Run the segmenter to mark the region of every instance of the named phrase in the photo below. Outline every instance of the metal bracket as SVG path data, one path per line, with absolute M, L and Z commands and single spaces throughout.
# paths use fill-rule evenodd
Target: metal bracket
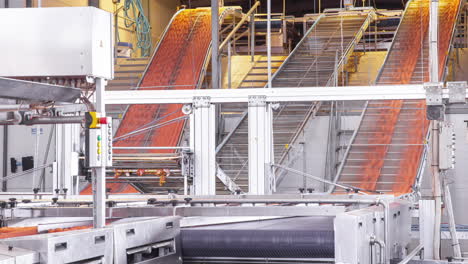
M 465 104 L 466 102 L 466 96 L 467 82 L 465 81 L 461 81 L 459 82 L 447 82 L 447 87 L 449 91 L 449 103 L 461 103 Z
M 443 92 L 442 94 L 443 83 L 425 83 L 424 86 L 426 93 L 427 116 L 428 120 L 438 120 L 443 121 L 445 114 L 445 106 L 443 103 Z
M 197 97 L 197 96 L 193 98 L 193 106 L 195 109 L 200 108 L 206 108 L 210 107 L 210 103 L 211 99 L 209 96 L 203 96 Z
M 252 96 L 248 96 L 248 105 L 252 107 L 265 106 L 266 104 L 266 96 L 264 95 L 250 95 Z
M 443 83 L 425 83 L 424 86 L 426 93 L 426 103 L 428 106 L 431 105 L 443 105 L 442 97 L 442 93 Z

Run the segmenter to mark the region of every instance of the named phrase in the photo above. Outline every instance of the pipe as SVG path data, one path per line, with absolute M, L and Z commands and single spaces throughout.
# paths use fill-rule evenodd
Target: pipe
M 433 256 L 435 260 L 440 260 L 440 253 L 439 255 L 440 248 L 440 230 L 442 210 L 441 207 L 442 206 L 440 173 L 439 166 L 439 138 L 440 136 L 439 121 L 433 120 L 431 123 L 432 130 L 431 143 L 432 152 L 431 158 L 432 180 L 432 187 L 433 195 L 435 202 L 435 218 L 434 227 Z
M 8 104 L 9 105 L 0 105 L 0 112 L 9 111 L 27 110 L 29 110 L 34 109 L 31 106 L 26 104 L 27 105 L 21 104 L 16 104 L 12 105 Z
M 219 71 L 220 67 L 219 62 L 219 4 L 218 0 L 211 0 L 211 16 L 212 50 L 212 68 L 211 66 L 212 72 L 212 89 L 220 89 L 219 76 Z
M 224 146 L 232 136 L 237 130 L 240 125 L 248 115 L 248 111 L 247 110 L 243 112 L 241 117 L 234 126 L 227 136 L 223 138 L 222 142 L 217 146 L 215 151 L 217 155 L 218 153 Z
M 348 144 L 344 154 L 337 171 L 335 177 L 333 181 L 335 183 L 338 181 L 341 174 L 344 168 L 345 162 L 348 156 L 351 149 L 351 147 L 357 135 L 359 128 L 360 127 L 364 117 L 364 115 L 367 109 L 369 101 L 366 101 L 363 111 L 361 113 L 360 120 L 358 126 L 354 131 L 352 136 Z M 330 189 L 329 189 L 327 193 L 331 194 L 334 190 L 334 186 L 332 185 Z
M 8 164 L 8 126 L 4 125 L 6 126 L 3 126 L 3 167 L 2 169 L 3 173 L 3 179 L 6 179 L 8 172 L 7 168 Z M 2 184 L 2 191 L 5 192 L 7 191 L 7 181 L 3 181 Z
M 384 264 L 386 259 L 386 246 L 385 242 L 378 239 L 377 239 L 375 235 L 372 235 L 370 238 L 370 244 L 372 245 L 376 244 L 379 245 L 380 249 L 380 257 L 381 259 L 380 264 Z
M 71 116 L 67 117 L 63 116 L 65 117 L 32 117 L 31 119 L 27 119 L 22 122 L 23 125 L 48 124 L 70 124 L 83 123 L 84 121 L 84 117 L 82 116 Z
M 232 72 L 231 65 L 231 41 L 229 41 L 228 44 L 228 63 L 227 67 L 228 75 L 228 87 L 226 88 L 231 89 L 232 87 L 232 81 L 231 70 Z
M 345 190 L 350 189 L 359 189 L 353 186 L 348 186 L 339 184 L 323 179 L 319 177 L 314 176 L 300 171 L 277 164 L 273 164 L 271 165 L 299 175 L 305 176 L 305 177 L 313 179 L 317 181 L 331 185 L 345 189 Z M 358 193 L 363 194 L 367 194 L 367 193 L 360 191 L 358 191 Z
M 173 147 L 169 146 L 165 147 L 161 146 L 162 147 L 113 147 L 113 149 L 122 150 L 180 150 L 186 150 L 190 149 L 189 147 L 175 146 Z
M 384 241 L 385 245 L 389 245 L 389 235 L 388 235 L 390 231 L 389 230 L 389 216 L 390 214 L 389 209 L 389 204 L 387 204 L 387 202 L 382 200 L 378 198 L 376 204 L 380 205 L 383 207 L 384 213 Z M 391 255 L 387 253 L 389 253 L 387 248 L 385 248 L 385 255 L 387 256 Z M 385 263 L 387 263 L 387 260 L 385 260 Z
M 432 180 L 433 194 L 435 201 L 435 214 L 433 250 L 433 256 L 435 260 L 440 260 L 440 235 L 441 213 L 441 208 L 442 204 L 441 199 L 441 190 L 440 171 L 438 162 L 439 160 L 439 121 L 434 120 L 431 121 L 432 131 L 432 136 L 431 143 L 432 151 L 431 167 L 433 176 Z M 433 83 L 439 83 L 438 42 L 439 31 L 438 28 L 438 10 L 439 4 L 438 0 L 433 0 L 430 2 L 429 31 L 429 71 L 430 81 Z
M 225 39 L 219 46 L 219 51 L 222 51 L 223 47 L 227 45 L 229 41 L 234 35 L 241 27 L 249 17 L 256 9 L 260 4 L 260 3 L 258 0 L 252 7 L 243 17 L 230 33 L 228 35 Z
M 160 180 L 161 177 L 142 176 L 129 177 L 125 176 L 120 176 L 122 177 L 106 177 L 106 179 L 111 180 L 113 180 L 117 182 L 120 180 L 156 180 Z M 169 177 L 165 177 L 165 179 L 183 179 L 183 177 L 173 176 L 167 176 Z
M 255 58 L 255 15 L 253 14 L 251 14 L 250 23 L 250 46 L 251 58 L 251 62 L 254 62 Z
M 17 111 L 13 111 L 15 112 L 9 112 L 13 114 L 13 119 L 1 120 L 0 121 L 0 125 L 17 125 L 21 123 L 23 119 L 23 118 L 19 112 Z M 7 118 L 9 118 L 8 114 L 7 113 Z
M 272 74 L 271 55 L 271 0 L 267 0 L 267 34 L 266 38 L 267 46 L 267 63 L 268 81 L 268 88 L 272 89 Z

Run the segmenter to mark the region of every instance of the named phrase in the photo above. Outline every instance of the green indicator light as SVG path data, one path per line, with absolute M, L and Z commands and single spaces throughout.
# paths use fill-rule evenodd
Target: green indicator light
M 99 134 L 97 137 L 98 142 L 99 141 L 101 141 L 101 136 Z

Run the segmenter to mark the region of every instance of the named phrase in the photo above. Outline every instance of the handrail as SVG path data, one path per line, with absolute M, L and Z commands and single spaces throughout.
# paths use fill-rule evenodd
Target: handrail
M 340 164 L 333 180 L 334 183 L 338 182 L 339 179 L 350 151 L 352 144 L 353 144 L 358 132 L 364 118 L 365 113 L 367 110 L 369 101 L 366 101 L 364 108 L 361 114 L 360 119 L 358 126 L 353 133 L 345 152 L 341 162 Z M 335 189 L 333 185 L 328 191 L 327 193 L 332 193 Z
M 307 178 L 313 179 L 322 183 L 328 184 L 337 187 L 341 188 L 345 190 L 351 189 L 356 190 L 360 194 L 366 195 L 368 194 L 362 191 L 358 188 L 350 185 L 344 185 L 329 181 L 320 177 L 314 176 L 310 174 L 297 170 L 278 164 L 272 164 L 270 165 L 293 173 L 299 175 L 303 176 Z
M 49 163 L 49 164 L 40 165 L 40 166 L 27 170 L 17 173 L 9 175 L 0 179 L 0 182 L 6 181 L 19 177 L 24 176 L 31 173 L 50 167 L 54 164 L 53 163 Z
M 396 30 L 390 46 L 380 69 L 376 77 L 375 82 L 376 84 L 379 81 L 384 69 L 393 48 L 395 44 L 395 40 L 398 35 L 400 28 L 404 21 L 404 19 L 408 10 L 409 5 L 414 1 L 411 0 L 406 3 L 405 9 L 402 15 L 401 16 L 400 22 Z
M 228 42 L 240 28 L 244 23 L 256 9 L 260 4 L 259 0 L 258 2 L 257 0 L 256 2 L 252 7 L 243 17 L 236 26 L 228 35 L 220 45 L 219 47 L 219 51 L 221 51 Z
M 292 138 L 289 142 L 289 146 L 293 145 L 299 137 L 299 136 L 310 119 L 315 117 L 322 104 L 321 102 L 314 102 L 309 108 L 309 109 L 304 119 L 301 123 L 296 129 L 295 133 Z M 278 162 L 278 164 L 282 164 L 286 158 L 290 151 L 291 147 L 288 147 L 283 153 L 280 158 Z M 279 175 L 277 185 L 281 182 L 284 175 L 283 176 Z
M 293 50 L 283 62 L 277 70 L 273 75 L 272 78 L 272 82 L 276 77 L 283 69 L 290 59 L 295 53 L 303 43 L 308 36 L 315 28 L 319 22 L 325 15 L 323 14 L 321 15 L 320 15 L 314 23 L 309 29 L 304 36 L 296 46 Z M 264 86 L 266 87 L 268 84 Z
M 457 30 L 457 26 L 459 19 L 460 21 L 462 6 L 464 1 L 462 0 L 457 0 L 460 1 L 459 4 L 456 17 L 455 16 L 455 21 L 454 21 L 451 35 L 450 40 L 449 50 L 447 52 L 445 59 L 444 66 L 444 70 L 447 66 L 449 61 L 450 56 L 449 55 L 451 54 L 453 47 L 453 42 L 455 38 L 455 34 Z M 441 80 L 445 80 L 447 77 L 447 71 L 443 70 L 441 75 L 441 73 L 439 73 Z
M 351 42 L 342 55 L 341 53 L 341 57 L 340 59 L 336 65 L 334 71 L 327 82 L 327 86 L 331 86 L 332 79 L 333 80 L 334 80 L 338 73 L 340 68 L 341 69 L 344 65 L 345 59 L 346 58 L 351 54 L 351 52 L 358 43 L 357 40 L 359 36 L 363 37 L 366 29 L 369 27 L 372 19 L 375 15 L 375 11 L 372 10 L 368 15 L 366 19 L 361 26 L 359 30 L 356 34 L 352 43 Z
M 241 124 L 244 121 L 248 114 L 248 112 L 247 110 L 243 112 L 241 117 L 237 123 L 235 124 L 233 128 L 230 132 L 222 141 L 216 148 L 216 155 L 220 151 L 232 136 Z

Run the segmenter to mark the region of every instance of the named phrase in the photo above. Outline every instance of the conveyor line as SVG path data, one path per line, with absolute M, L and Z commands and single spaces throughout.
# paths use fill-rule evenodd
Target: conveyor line
M 289 218 L 250 222 L 183 228 L 181 232 L 182 255 L 187 259 L 205 258 L 292 258 L 308 259 L 325 258 L 334 258 L 334 238 L 333 217 L 297 217 L 293 218 Z
M 199 88 L 202 79 L 206 68 L 211 45 L 211 10 L 207 7 L 197 9 L 184 9 L 175 14 L 159 43 L 137 89 L 144 90 L 170 90 L 193 89 Z M 114 147 L 173 147 L 178 146 L 182 136 L 186 118 L 181 110 L 182 105 L 176 104 L 168 105 L 132 105 L 128 107 L 114 137 Z M 159 150 L 115 150 L 114 154 L 146 154 L 150 153 L 157 154 L 165 153 L 171 155 L 175 151 L 167 148 Z M 183 181 L 179 179 L 174 182 L 170 179 L 169 186 L 153 186 L 156 184 L 147 184 L 145 190 L 153 192 L 157 190 L 162 191 L 181 188 Z M 237 8 L 229 7 L 220 8 L 220 21 L 228 14 L 233 14 Z M 126 189 L 117 186 L 115 182 L 112 189 Z M 145 168 L 152 168 L 157 165 L 153 163 Z M 126 168 L 138 168 L 142 165 L 134 164 L 134 167 Z M 122 167 L 122 161 L 117 166 Z M 138 185 L 143 185 L 142 180 Z M 169 169 L 173 169 L 172 163 Z M 137 130 L 141 132 L 135 134 Z
M 282 66 L 275 75 L 272 83 L 273 87 L 311 87 L 330 86 L 334 81 L 335 71 L 346 62 L 347 57 L 351 54 L 355 44 L 359 41 L 372 19 L 372 13 L 352 14 L 340 15 L 332 14 L 322 16 L 311 28 Z
M 173 19 L 158 47 L 143 77 L 138 89 L 142 90 L 177 89 L 195 89 L 202 73 L 205 59 L 209 51 L 211 39 L 211 21 L 209 9 L 189 9 L 178 12 Z M 182 116 L 181 105 L 133 105 L 129 107 L 115 135 L 117 140 L 114 144 L 118 147 L 169 146 L 177 146 L 184 126 L 184 120 L 180 120 L 155 129 L 149 129 L 137 135 L 121 138 L 125 135 L 139 129 L 159 123 L 167 122 Z M 152 150 L 153 153 L 173 152 L 173 150 Z M 125 151 L 125 153 L 138 153 L 134 151 Z M 117 154 L 124 151 L 116 151 Z
M 346 184 L 365 189 L 398 194 L 410 192 L 420 171 L 425 146 L 424 146 L 429 123 L 426 117 L 425 101 L 417 100 L 391 100 L 389 101 L 371 101 L 365 111 L 362 121 L 345 162 L 341 174 L 337 176 L 340 184 Z M 419 0 L 413 0 L 408 4 L 384 64 L 377 79 L 376 84 L 383 85 L 417 83 L 422 83 L 428 81 L 428 59 L 429 55 L 427 41 L 429 18 L 429 1 Z M 439 2 L 439 69 L 440 79 L 443 75 L 448 51 L 457 17 L 460 1 L 444 0 Z
M 373 18 L 373 12 L 363 13 L 356 12 L 344 14 L 329 14 L 321 16 L 308 31 L 306 35 L 292 52 L 274 75 L 272 81 L 273 87 L 302 87 L 334 85 L 335 80 L 341 66 L 345 64 L 355 45 L 360 39 Z M 279 110 L 274 112 L 273 129 L 275 163 L 283 164 L 288 163 L 295 159 L 296 154 L 290 154 L 291 146 L 296 140 L 307 120 L 314 116 L 320 107 L 319 103 L 292 103 L 282 105 Z M 248 142 L 247 131 L 248 117 L 244 117 L 234 133 L 221 150 L 217 157 L 220 168 L 244 191 L 248 190 Z

